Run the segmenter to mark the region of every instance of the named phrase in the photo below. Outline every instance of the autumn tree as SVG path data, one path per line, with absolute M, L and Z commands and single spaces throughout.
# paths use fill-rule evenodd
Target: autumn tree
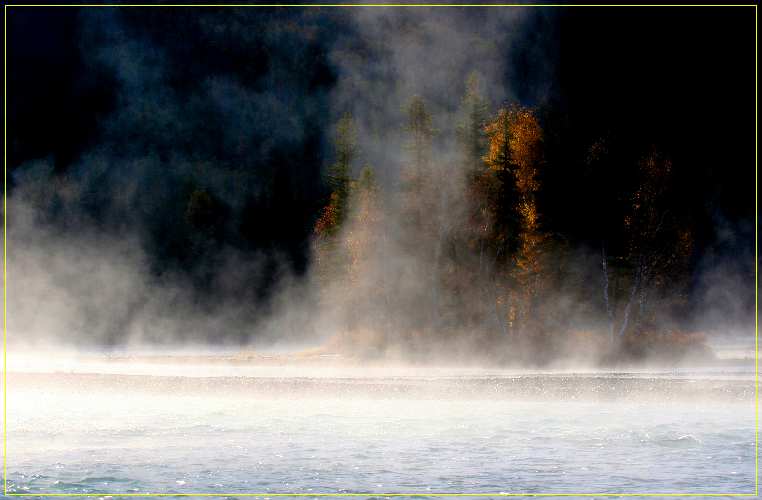
M 496 260 L 504 262 L 510 268 L 507 274 L 507 282 L 496 295 L 496 302 L 501 306 L 507 319 L 507 326 L 512 331 L 527 330 L 528 323 L 537 315 L 536 306 L 540 288 L 540 281 L 542 270 L 542 248 L 546 238 L 541 230 L 536 201 L 536 193 L 539 189 L 538 168 L 541 157 L 542 130 L 534 113 L 529 109 L 513 104 L 499 110 L 496 117 L 484 128 L 490 141 L 484 161 L 489 169 L 488 178 L 492 183 L 490 209 L 493 222 L 492 241 Z
M 533 112 L 527 109 L 515 108 L 511 122 L 510 149 L 515 169 L 513 173 L 516 187 L 519 224 L 519 236 L 518 246 L 515 256 L 515 274 L 519 292 L 523 296 L 520 302 L 525 322 L 536 320 L 539 315 L 537 305 L 542 289 L 542 273 L 547 270 L 543 261 L 543 246 L 546 241 L 546 235 L 541 229 L 537 207 L 536 194 L 540 186 L 538 178 L 538 167 L 540 160 L 540 144 L 542 133 L 539 123 Z
M 314 227 L 316 268 L 321 283 L 332 285 L 326 299 L 338 305 L 334 324 L 340 325 L 338 338 L 356 354 L 381 353 L 391 346 L 414 358 L 435 346 L 447 349 L 458 333 L 466 330 L 475 349 L 483 345 L 496 360 L 518 359 L 545 360 L 562 352 L 570 338 L 577 339 L 575 319 L 608 321 L 611 340 L 625 338 L 626 342 L 614 343 L 610 354 L 630 353 L 630 346 L 659 335 L 634 335 L 640 332 L 656 332 L 668 310 L 679 303 L 692 249 L 692 234 L 671 197 L 675 186 L 670 158 L 655 149 L 634 163 L 632 150 L 618 147 L 607 138 L 596 141 L 579 163 L 559 164 L 535 110 L 516 104 L 502 106 L 491 118 L 476 75 L 467 80 L 456 123 L 444 129 L 453 131 L 454 149 L 435 131 L 431 112 L 421 97 L 414 97 L 406 108 L 404 160 L 395 197 L 382 196 L 372 168 L 364 167 L 356 179 L 351 175 L 358 157 L 355 125 L 347 114 L 337 124 L 334 137 L 334 161 L 326 172 L 331 194 Z M 562 179 L 573 181 L 589 197 L 602 190 L 600 200 L 586 203 L 582 216 L 573 223 L 592 225 L 578 241 L 600 245 L 601 259 L 592 266 L 578 266 L 558 217 L 559 204 L 551 199 L 561 186 L 558 175 L 563 167 Z M 208 200 L 199 195 L 189 220 L 205 225 Z M 592 329 L 584 332 L 597 352 L 605 338 Z M 555 292 L 574 305 L 555 305 L 552 297 Z M 603 272 L 602 301 L 599 264 Z
M 355 123 L 351 115 L 347 113 L 342 116 L 336 125 L 333 138 L 334 154 L 334 162 L 327 170 L 327 183 L 331 189 L 328 202 L 322 210 L 314 228 L 315 239 L 314 244 L 314 253 L 318 277 L 322 282 L 326 282 L 338 275 L 345 269 L 346 254 L 338 239 L 339 234 L 347 215 L 352 166 L 357 154 L 357 139 Z
M 638 185 L 630 197 L 629 209 L 623 224 L 626 235 L 626 263 L 630 270 L 629 287 L 618 333 L 620 337 L 626 334 L 632 326 L 639 326 L 649 319 L 649 299 L 652 294 L 667 287 L 677 289 L 678 280 L 684 271 L 692 249 L 692 234 L 690 228 L 680 222 L 669 202 L 670 191 L 672 184 L 672 161 L 654 149 L 638 163 Z M 637 305 L 637 311 L 632 310 Z
M 340 119 L 336 126 L 333 140 L 335 161 L 327 170 L 327 182 L 332 191 L 329 203 L 324 212 L 326 218 L 320 221 L 320 229 L 332 233 L 338 229 L 345 218 L 349 191 L 350 178 L 352 166 L 357 154 L 357 141 L 356 128 L 353 118 L 349 113 L 345 113 Z

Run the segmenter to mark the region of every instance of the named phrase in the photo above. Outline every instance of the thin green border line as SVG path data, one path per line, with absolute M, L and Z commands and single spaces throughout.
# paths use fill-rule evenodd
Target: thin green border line
M 16 497 L 34 496 L 43 497 L 94 497 L 111 496 L 134 497 L 335 497 L 484 497 L 490 496 L 495 497 L 746 497 L 759 495 L 759 329 L 758 288 L 759 284 L 758 269 L 759 256 L 758 249 L 758 10 L 756 4 L 513 4 L 450 4 L 392 3 L 386 4 L 369 3 L 365 4 L 4 4 L 4 124 L 3 219 L 3 405 L 3 492 L 5 496 Z M 8 493 L 7 475 L 7 135 L 7 25 L 8 7 L 754 7 L 755 11 L 755 489 L 753 493 L 565 493 L 447 493 L 425 492 L 379 493 L 230 493 Z

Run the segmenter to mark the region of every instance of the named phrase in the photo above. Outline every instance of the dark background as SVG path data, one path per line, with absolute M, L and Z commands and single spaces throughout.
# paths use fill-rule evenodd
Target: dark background
M 266 298 L 284 263 L 299 277 L 307 272 L 312 228 L 328 193 L 321 172 L 331 160 L 328 138 L 331 123 L 330 92 L 339 77 L 328 54 L 337 36 L 354 37 L 347 10 L 130 8 L 116 13 L 95 13 L 75 8 L 9 8 L 8 13 L 8 190 L 11 200 L 30 161 L 44 159 L 54 167 L 46 173 L 52 185 L 60 178 L 87 179 L 87 194 L 65 208 L 53 196 L 41 207 L 43 223 L 74 231 L 83 220 L 105 231 L 137 231 L 157 277 L 168 272 L 187 274 L 200 294 L 213 293 L 210 278 L 225 248 L 260 257 L 267 263 L 239 291 L 259 300 Z M 744 278 L 753 281 L 755 137 L 755 69 L 754 10 L 748 8 L 545 8 L 534 11 L 518 42 L 505 55 L 514 92 L 523 104 L 537 107 L 544 121 L 550 159 L 541 206 L 547 227 L 580 244 L 595 246 L 601 228 L 616 226 L 614 218 L 618 183 L 626 181 L 626 169 L 617 170 L 617 157 L 624 164 L 654 146 L 673 159 L 677 187 L 673 206 L 697 229 L 694 265 L 697 284 L 701 270 L 719 261 L 733 261 Z M 223 100 L 241 89 L 266 98 L 276 96 L 280 106 L 255 107 L 231 127 L 230 117 L 198 96 L 213 94 Z M 606 175 L 583 176 L 589 145 L 601 139 L 616 154 Z M 146 56 L 133 82 L 100 49 L 128 48 Z M 122 182 L 136 182 L 141 195 L 116 208 L 111 201 Z M 170 97 L 155 95 L 154 80 L 140 72 L 154 67 L 152 48 L 161 48 L 161 74 L 156 77 Z M 210 35 L 199 30 L 199 17 L 243 28 Z M 189 217 L 188 194 L 199 189 L 214 193 Z M 238 83 L 231 91 L 203 88 L 211 74 Z M 94 151 L 108 162 L 94 175 L 83 159 Z M 124 106 L 123 95 L 138 95 L 137 106 Z M 209 181 L 227 188 L 211 190 Z M 464 15 L 485 15 L 475 8 Z M 232 114 L 239 104 L 231 97 Z M 148 165 L 135 161 L 150 156 Z

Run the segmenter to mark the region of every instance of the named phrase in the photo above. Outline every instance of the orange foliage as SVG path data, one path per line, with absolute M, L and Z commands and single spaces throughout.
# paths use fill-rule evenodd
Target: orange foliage
M 518 190 L 522 192 L 535 191 L 540 187 L 535 180 L 536 170 L 536 165 L 539 159 L 539 145 L 542 138 L 542 130 L 534 113 L 529 109 L 518 106 L 510 106 L 500 110 L 496 118 L 484 127 L 489 140 L 488 151 L 484 159 L 485 163 L 494 171 L 507 170 L 515 171 Z
M 537 177 L 540 160 L 540 146 L 542 138 L 542 130 L 537 118 L 532 110 L 516 105 L 502 108 L 494 119 L 484 129 L 488 139 L 488 151 L 483 160 L 489 170 L 478 179 L 477 187 L 489 193 L 491 187 L 499 190 L 501 186 L 495 186 L 494 176 L 503 173 L 511 174 L 501 182 L 513 182 L 516 198 L 510 201 L 518 219 L 518 246 L 513 256 L 514 268 L 510 273 L 513 286 L 499 286 L 495 305 L 502 310 L 507 324 L 510 329 L 523 324 L 534 315 L 532 308 L 539 291 L 542 270 L 542 247 L 546 238 L 540 227 L 540 222 L 534 194 L 541 188 Z M 493 206 L 488 210 L 496 214 L 499 207 Z
M 509 109 L 503 108 L 498 113 L 496 118 L 485 126 L 485 132 L 488 138 L 488 150 L 484 160 L 488 167 L 495 171 L 510 170 L 511 159 L 510 148 L 510 127 L 511 116 Z
M 318 236 L 326 237 L 335 233 L 338 223 L 338 212 L 337 208 L 339 201 L 339 195 L 335 192 L 331 194 L 331 195 L 329 204 L 323 208 L 323 210 L 315 225 L 314 232 Z

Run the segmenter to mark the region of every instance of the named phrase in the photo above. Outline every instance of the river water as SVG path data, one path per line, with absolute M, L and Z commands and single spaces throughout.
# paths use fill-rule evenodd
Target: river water
M 77 370 L 13 371 L 8 375 L 8 488 L 13 493 L 100 493 L 117 497 L 119 493 L 217 493 L 221 495 L 289 493 L 414 493 L 434 496 L 438 493 L 749 493 L 755 491 L 754 378 L 749 368 L 626 373 L 531 373 L 442 370 L 387 373 L 380 370 L 311 373 L 276 366 L 260 372 L 252 368 L 180 363 L 123 370 L 96 365 Z

